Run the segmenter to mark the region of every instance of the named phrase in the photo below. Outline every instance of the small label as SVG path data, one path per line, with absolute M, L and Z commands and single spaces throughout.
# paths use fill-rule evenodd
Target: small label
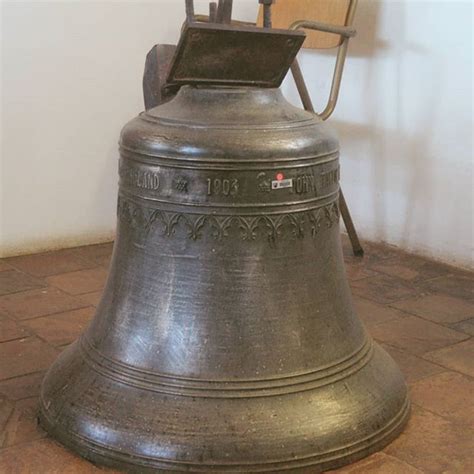
M 273 180 L 272 183 L 272 190 L 282 189 L 287 188 L 292 188 L 293 186 L 293 179 L 283 179 L 281 180 Z

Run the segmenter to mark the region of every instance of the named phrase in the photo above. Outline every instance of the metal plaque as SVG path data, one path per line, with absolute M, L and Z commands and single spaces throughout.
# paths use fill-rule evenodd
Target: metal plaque
M 272 29 L 265 29 L 249 26 L 233 26 L 218 24 L 190 23 L 186 25 L 180 39 L 167 81 L 170 84 L 180 85 L 204 83 L 218 85 L 230 85 L 268 87 L 279 87 L 287 73 L 297 53 L 304 42 L 305 34 L 300 31 L 295 31 Z

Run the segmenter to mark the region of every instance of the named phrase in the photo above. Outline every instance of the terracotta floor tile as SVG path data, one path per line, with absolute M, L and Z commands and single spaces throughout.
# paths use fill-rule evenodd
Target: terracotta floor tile
M 29 338 L 6 342 L 0 344 L 0 380 L 6 379 L 40 371 L 48 368 L 55 359 L 58 353 L 56 350 L 44 342 L 35 337 L 29 337 Z
M 413 316 L 407 316 L 406 318 L 379 324 L 371 327 L 370 332 L 373 337 L 377 340 L 413 354 L 418 355 L 459 342 L 468 338 L 467 335 Z
M 2 473 L 9 474 L 84 474 L 117 473 L 114 471 L 97 467 L 67 450 L 49 438 L 45 438 L 40 440 L 6 449 L 0 451 L 0 465 L 3 469 Z M 38 471 L 38 466 L 41 466 L 41 471 Z
M 346 262 L 345 267 L 348 280 L 354 280 L 352 281 L 358 280 L 372 276 L 376 276 L 377 272 L 374 271 L 367 268 L 366 263 L 362 261 L 360 262 Z
M 46 283 L 45 281 L 31 276 L 14 269 L 15 270 L 8 270 L 0 272 L 0 296 L 13 293 L 24 291 L 36 288 L 45 287 Z
M 403 434 L 386 448 L 384 452 L 416 467 L 427 474 L 455 473 L 460 474 L 472 474 L 474 466 L 474 438 L 467 429 L 453 423 L 435 414 L 422 409 L 414 405 L 411 418 Z
M 401 249 L 393 245 L 381 242 L 372 242 L 364 241 L 364 245 L 365 253 L 369 258 L 371 257 L 383 260 L 405 254 Z
M 38 424 L 37 415 L 38 401 L 36 397 L 22 400 L 16 402 L 14 410 L 7 422 L 3 434 L 3 446 L 8 447 L 42 438 L 46 436 L 46 434 Z
M 29 255 L 14 257 L 7 259 L 8 263 L 18 269 L 33 276 L 43 277 L 90 268 L 96 266 L 94 263 L 81 258 L 71 249 L 65 249 L 51 252 Z
M 20 325 L 15 321 L 7 319 L 0 319 L 0 343 L 3 342 L 24 338 L 30 335 L 29 331 Z
M 4 259 L 0 259 L 0 272 L 8 270 L 12 270 L 13 268 L 12 266 L 7 263 L 6 263 Z
M 463 332 L 470 335 L 474 336 L 474 318 L 470 318 L 470 319 L 453 324 L 450 327 L 455 330 Z
M 37 397 L 39 396 L 41 382 L 44 377 L 45 371 L 35 373 L 17 377 L 6 380 L 0 381 L 0 394 L 7 397 L 12 400 L 18 400 L 26 398 Z
M 470 426 L 474 429 L 474 380 L 461 374 L 454 372 L 444 372 L 423 379 L 416 382 L 411 386 L 411 401 L 425 409 L 442 416 L 458 424 Z
M 381 275 L 350 282 L 353 293 L 360 296 L 382 304 L 392 303 L 396 301 L 409 298 L 417 295 L 420 291 L 406 284 L 402 280 L 385 275 Z
M 474 302 L 464 300 L 441 294 L 432 294 L 428 295 L 424 295 L 418 298 L 401 301 L 394 303 L 391 306 L 421 317 L 438 323 L 455 323 L 469 318 L 474 316 Z
M 56 288 L 49 287 L 41 289 L 7 295 L 0 297 L 0 309 L 4 310 L 11 316 L 20 320 L 33 318 L 80 308 L 90 305 L 80 299 L 63 292 Z
M 409 282 L 414 281 L 419 277 L 419 273 L 415 270 L 400 263 L 397 258 L 394 262 L 394 260 L 390 259 L 391 260 L 378 262 L 374 265 L 371 268 L 379 272 L 405 280 Z
M 457 298 L 473 300 L 474 298 L 474 278 L 473 274 L 464 273 L 456 275 L 450 275 L 433 279 L 423 283 L 428 289 L 434 292 L 442 292 Z
M 333 473 L 336 474 L 411 474 L 422 474 L 422 471 L 394 457 L 381 452 L 372 455 L 358 462 L 333 471 L 327 471 L 327 474 Z
M 87 260 L 97 265 L 108 266 L 110 262 L 112 254 L 114 242 L 109 242 L 107 243 L 86 246 L 78 247 L 74 249 L 75 253 L 82 258 Z
M 383 343 L 382 346 L 392 357 L 398 365 L 409 384 L 429 376 L 439 373 L 444 372 L 446 369 L 440 366 L 427 361 L 417 356 L 408 353 L 395 347 Z
M 91 307 L 81 309 L 47 316 L 26 321 L 24 323 L 30 330 L 51 344 L 56 345 L 64 345 L 72 342 L 84 331 L 95 312 L 95 308 Z
M 99 291 L 103 289 L 106 279 L 108 271 L 102 267 L 97 267 L 97 268 L 75 272 L 67 273 L 50 277 L 47 279 L 48 283 L 72 295 L 77 295 Z
M 4 446 L 3 445 L 3 437 L 2 435 L 5 431 L 5 427 L 14 409 L 14 402 L 6 397 L 0 396 L 0 447 Z M 0 473 L 1 471 L 1 464 L 0 466 Z
M 474 337 L 466 341 L 424 354 L 423 358 L 434 362 L 448 368 L 474 377 Z
M 381 304 L 375 303 L 369 300 L 355 296 L 353 299 L 354 306 L 359 317 L 366 326 L 368 328 L 381 323 L 407 317 L 405 313 Z
M 367 259 L 361 257 L 357 257 L 352 254 L 352 248 L 348 236 L 342 233 L 341 238 L 343 247 L 343 251 L 347 276 L 351 280 L 355 280 L 363 278 L 370 276 L 376 275 L 376 272 L 372 271 L 367 268 L 368 264 Z
M 370 269 L 392 276 L 399 278 L 408 282 L 415 282 L 430 279 L 436 277 L 447 275 L 450 271 L 450 267 L 445 265 L 418 257 L 405 254 L 392 258 L 378 261 L 370 265 Z
M 91 305 L 97 307 L 101 299 L 103 293 L 102 291 L 98 291 L 98 292 L 89 293 L 81 295 L 76 298 L 79 298 L 84 304 Z

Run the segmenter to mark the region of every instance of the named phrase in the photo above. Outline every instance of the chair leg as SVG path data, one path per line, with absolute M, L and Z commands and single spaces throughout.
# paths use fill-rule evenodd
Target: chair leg
M 339 202 L 340 210 L 348 235 L 351 243 L 354 255 L 362 257 L 364 255 L 364 251 L 361 245 L 355 228 L 345 199 L 342 190 L 340 190 L 339 198 Z

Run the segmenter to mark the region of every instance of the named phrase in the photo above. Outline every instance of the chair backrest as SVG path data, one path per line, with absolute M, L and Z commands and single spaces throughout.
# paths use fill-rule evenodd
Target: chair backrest
M 294 22 L 300 20 L 307 20 L 320 22 L 340 26 L 346 26 L 348 17 L 348 13 L 351 0 L 276 0 L 272 7 L 272 24 L 273 28 L 281 28 L 286 29 Z M 315 49 L 326 49 L 338 47 L 341 43 L 343 39 L 340 35 L 330 33 L 314 31 L 306 31 L 307 37 L 303 46 L 304 48 Z M 263 22 L 263 7 L 260 7 L 257 24 L 262 26 Z

